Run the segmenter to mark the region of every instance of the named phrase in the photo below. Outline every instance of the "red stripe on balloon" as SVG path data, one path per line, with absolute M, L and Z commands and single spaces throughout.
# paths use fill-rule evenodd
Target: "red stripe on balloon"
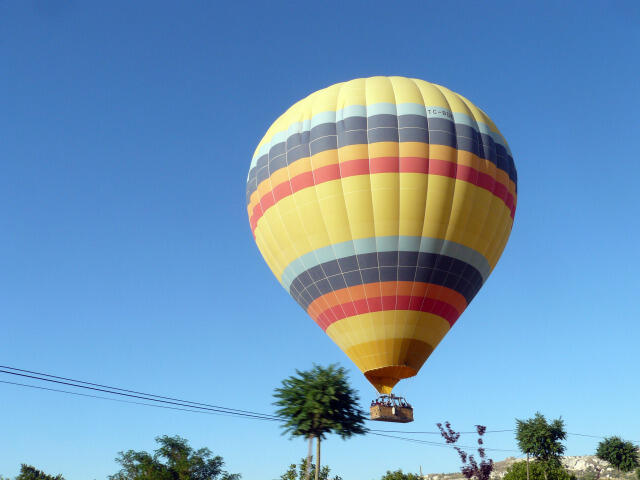
M 403 311 L 409 310 L 430 313 L 442 317 L 452 326 L 461 314 L 454 307 L 447 303 L 440 300 L 406 295 L 408 296 L 386 296 L 355 300 L 334 306 L 323 311 L 313 318 L 319 326 L 325 331 L 330 325 L 339 320 L 357 315 L 374 312 L 385 311 L 392 311 L 396 310 Z
M 364 175 L 370 173 L 369 164 L 369 158 L 364 158 L 362 159 L 356 159 L 347 161 L 339 164 L 340 168 L 341 176 L 342 178 L 358 175 Z
M 487 174 L 468 166 L 462 165 L 439 159 L 429 159 L 414 157 L 377 157 L 369 159 L 356 159 L 337 164 L 328 165 L 298 175 L 278 185 L 274 189 L 263 196 L 255 207 L 250 218 L 252 233 L 257 226 L 258 221 L 270 207 L 283 198 L 306 188 L 326 182 L 358 175 L 363 175 L 379 173 L 419 173 L 449 177 L 473 184 L 490 192 L 502 200 L 510 211 L 512 220 L 515 214 L 515 199 L 506 186 Z

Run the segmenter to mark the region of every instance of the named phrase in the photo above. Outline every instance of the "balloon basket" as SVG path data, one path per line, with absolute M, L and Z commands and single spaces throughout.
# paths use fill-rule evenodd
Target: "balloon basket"
M 402 397 L 398 397 L 392 394 L 387 395 L 380 395 L 376 400 L 372 401 L 370 409 L 370 420 L 403 423 L 408 423 L 413 421 L 413 409 L 409 403 Z

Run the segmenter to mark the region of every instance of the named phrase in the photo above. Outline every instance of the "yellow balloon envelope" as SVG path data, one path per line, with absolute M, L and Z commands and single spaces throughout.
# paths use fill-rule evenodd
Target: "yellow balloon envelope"
M 514 163 L 507 143 L 489 117 L 467 99 L 439 85 L 402 77 L 375 77 L 344 82 L 316 92 L 292 106 L 272 124 L 254 153 L 247 181 L 248 214 L 254 238 L 266 262 L 285 289 L 349 357 L 379 392 L 388 394 L 399 380 L 415 375 L 476 294 L 497 263 L 511 231 L 516 206 L 517 178 Z

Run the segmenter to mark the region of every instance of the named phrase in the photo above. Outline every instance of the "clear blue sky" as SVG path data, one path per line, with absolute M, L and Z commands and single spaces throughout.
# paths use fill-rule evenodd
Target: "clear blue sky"
M 271 122 L 291 104 L 314 91 L 340 81 L 379 74 L 412 76 L 447 86 L 487 110 L 511 145 L 519 175 L 519 202 L 512 238 L 491 278 L 416 378 L 402 383 L 402 391 L 416 407 L 416 421 L 407 430 L 434 430 L 437 421 L 449 420 L 464 431 L 479 423 L 501 430 L 539 410 L 549 418 L 564 417 L 568 431 L 640 440 L 638 367 L 639 307 L 638 138 L 640 11 L 636 2 L 289 2 L 160 2 L 2 1 L 0 13 L 0 363 L 156 393 L 271 413 L 272 390 L 295 369 L 338 362 L 350 369 L 352 382 L 367 405 L 375 392 L 356 369 L 276 282 L 254 245 L 245 211 L 245 180 L 253 150 Z M 118 469 L 113 459 L 119 449 L 153 449 L 155 435 L 178 434 L 225 457 L 229 471 L 242 473 L 245 480 L 275 479 L 307 451 L 303 440 L 287 440 L 273 423 L 185 413 L 74 397 L 0 384 L 0 474 L 14 476 L 22 461 L 73 480 L 102 479 Z M 346 480 L 377 479 L 388 469 L 433 472 L 457 470 L 457 458 L 451 450 L 374 437 L 344 441 L 332 436 L 324 443 L 323 459 Z M 566 443 L 568 455 L 591 454 L 598 440 L 571 435 Z M 487 447 L 515 449 L 512 433 L 488 434 Z M 494 451 L 495 460 L 511 454 Z

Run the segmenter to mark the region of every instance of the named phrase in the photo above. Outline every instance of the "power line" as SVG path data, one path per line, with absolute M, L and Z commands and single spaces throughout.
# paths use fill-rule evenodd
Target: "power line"
M 255 415 L 269 416 L 270 417 L 277 418 L 276 416 L 268 414 L 262 414 L 255 412 L 219 406 L 205 403 L 197 402 L 170 397 L 152 394 L 96 383 L 89 382 L 40 372 L 2 365 L 0 365 L 0 368 L 46 377 L 97 387 L 107 388 L 107 389 L 152 397 L 160 399 L 169 400 L 196 405 L 214 408 L 224 409 L 224 410 Z M 76 386 L 83 388 L 79 385 Z
M 39 376 L 0 369 L 0 373 L 8 374 L 37 380 L 59 384 L 111 394 L 166 404 L 195 409 L 215 412 L 242 417 L 253 418 L 265 420 L 278 420 L 277 416 L 245 411 L 239 411 L 235 409 L 229 409 L 225 407 L 213 406 L 196 406 L 194 402 L 170 401 L 159 398 L 160 396 L 145 394 L 133 394 L 115 390 L 124 390 L 105 386 L 107 388 L 100 388 L 77 383 L 73 380 L 69 381 L 56 380 L 52 378 L 43 378 L 38 372 L 34 372 Z
M 105 400 L 165 409 L 212 415 L 228 416 L 237 417 L 237 415 L 233 414 L 207 411 L 202 409 L 181 408 L 173 406 L 161 405 L 122 399 L 89 394 L 27 384 L 0 380 L 0 383 L 53 392 L 68 394 L 78 396 Z M 449 448 L 454 448 L 449 444 L 398 436 L 384 434 L 377 430 L 366 430 L 372 435 L 406 441 L 419 444 Z M 484 448 L 488 451 L 499 451 L 512 452 L 516 450 L 509 450 L 490 448 Z M 277 420 L 266 418 L 254 418 L 264 420 Z M 461 448 L 476 448 L 467 446 L 458 446 Z
M 139 399 L 154 403 L 147 403 L 121 399 L 25 384 L 16 382 L 0 381 L 2 383 L 92 398 L 108 400 L 160 408 L 215 415 L 230 416 L 261 420 L 278 421 L 282 419 L 275 415 L 225 407 L 217 405 L 148 393 L 60 376 L 8 366 L 0 365 L 0 373 L 29 378 L 34 380 L 48 382 L 120 396 Z M 439 431 L 410 431 L 367 429 L 368 433 L 378 436 L 442 447 L 453 447 L 449 444 L 392 435 L 387 434 L 411 434 L 440 435 Z M 600 439 L 607 438 L 603 436 L 569 432 L 569 435 Z M 496 433 L 515 432 L 515 429 L 502 429 L 498 430 L 488 430 L 484 433 Z M 489 450 L 511 452 L 516 452 L 518 450 L 485 448 Z M 477 431 L 466 431 L 459 434 L 475 434 Z M 476 448 L 465 446 L 459 446 L 463 448 Z
M 160 405 L 121 399 L 95 395 L 69 391 L 67 390 L 57 389 L 26 384 L 16 382 L 4 381 L 0 380 L 1 383 L 25 387 L 42 390 L 68 394 L 73 395 L 98 399 L 102 399 L 115 402 L 133 404 L 165 409 L 177 410 L 182 411 L 212 415 L 227 416 L 234 416 L 229 414 L 189 409 L 185 408 L 173 407 L 165 405 Z
M 436 431 L 409 431 L 387 430 L 376 430 L 370 429 L 369 432 L 392 433 L 415 434 L 426 434 L 441 435 L 441 433 Z M 595 435 L 567 432 L 567 435 L 579 436 L 583 437 L 599 439 L 603 439 L 608 438 L 605 436 Z M 514 429 L 504 429 L 500 430 L 488 430 L 483 433 L 506 433 L 510 432 L 514 433 L 517 431 Z M 456 432 L 462 434 L 477 434 L 477 431 L 468 431 L 466 432 Z M 640 440 L 630 440 L 631 442 L 640 443 Z
M 474 449 L 479 446 L 454 445 L 445 443 L 435 442 L 425 440 L 399 436 L 389 435 L 378 433 L 371 431 L 369 433 L 373 435 L 401 440 L 416 443 L 442 447 L 453 448 L 457 447 L 459 448 Z M 514 452 L 518 452 L 518 450 L 508 449 L 502 449 L 494 448 L 482 447 L 484 450 L 489 451 Z
M 378 430 L 370 429 L 371 432 L 392 433 L 417 434 L 424 434 L 441 435 L 441 432 L 437 431 L 409 431 L 387 430 Z M 513 432 L 516 430 L 510 429 L 505 429 L 503 430 L 487 430 L 483 433 L 496 433 Z M 462 434 L 477 434 L 477 431 L 467 431 L 465 432 L 456 432 Z

